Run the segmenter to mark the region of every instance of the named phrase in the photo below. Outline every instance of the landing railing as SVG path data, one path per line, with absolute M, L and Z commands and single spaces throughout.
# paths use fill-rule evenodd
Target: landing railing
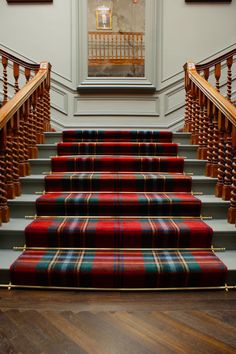
M 0 113 L 0 222 L 9 222 L 9 208 L 7 202 L 8 199 L 13 199 L 21 194 L 20 177 L 30 174 L 29 159 L 37 157 L 37 143 L 42 143 L 44 139 L 43 132 L 51 130 L 50 123 L 50 64 L 46 62 L 40 64 L 31 64 L 20 60 L 0 49 L 0 68 L 2 66 L 2 77 L 0 77 L 0 84 L 2 95 Z
M 89 66 L 104 65 L 104 64 L 117 65 L 144 65 L 144 57 L 145 53 L 144 42 L 144 33 L 140 32 L 88 32 L 88 56 Z
M 192 133 L 192 144 L 199 144 L 198 151 L 198 159 L 207 159 L 206 171 L 206 175 L 212 177 L 216 177 L 217 181 L 215 193 L 217 197 L 221 197 L 224 200 L 230 200 L 230 207 L 228 213 L 228 223 L 235 223 L 236 219 L 236 110 L 232 96 L 232 85 L 234 81 L 232 77 L 232 69 L 236 55 L 236 49 L 212 61 L 202 65 L 196 65 L 190 62 L 184 65 L 185 73 L 186 105 L 184 131 Z

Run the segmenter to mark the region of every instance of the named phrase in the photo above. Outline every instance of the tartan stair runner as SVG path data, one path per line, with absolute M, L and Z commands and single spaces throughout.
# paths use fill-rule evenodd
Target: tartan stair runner
M 184 174 L 184 158 L 178 156 L 178 145 L 172 142 L 172 133 L 148 130 L 124 130 L 120 131 L 98 130 L 69 130 L 63 132 L 63 142 L 58 143 L 57 148 L 58 156 L 51 158 L 51 174 L 45 177 L 45 194 L 39 197 L 36 202 L 37 218 L 25 228 L 26 246 L 35 249 L 25 250 L 22 254 L 11 266 L 11 284 L 22 286 L 33 286 L 105 289 L 133 289 L 199 287 L 212 287 L 225 286 L 227 268 L 210 249 L 212 242 L 213 231 L 201 218 L 201 201 L 191 194 L 191 177 Z
M 146 174 L 138 173 L 82 173 L 78 174 L 74 173 L 66 173 L 60 174 L 54 173 L 45 177 L 45 192 L 64 192 L 83 191 L 94 192 L 98 191 L 121 192 L 191 192 L 191 177 L 173 173 L 168 175 L 164 175 L 156 173 L 144 173 Z

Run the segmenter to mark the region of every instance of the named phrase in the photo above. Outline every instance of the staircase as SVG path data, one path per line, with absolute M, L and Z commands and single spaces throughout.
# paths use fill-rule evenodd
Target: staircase
M 30 161 L 32 175 L 21 178 L 23 193 L 20 197 L 9 201 L 12 221 L 0 227 L 0 283 L 7 284 L 11 281 L 14 286 L 72 287 L 103 289 L 143 289 L 224 287 L 225 282 L 229 285 L 236 284 L 236 243 L 235 226 L 227 223 L 226 218 L 229 203 L 213 196 L 216 179 L 204 176 L 206 161 L 196 159 L 197 145 L 189 145 L 190 133 L 151 132 L 131 132 L 108 130 L 104 133 L 88 132 L 89 136 L 81 138 L 84 132 L 65 132 L 62 138 L 62 133 L 46 133 L 46 143 L 38 145 L 39 157 Z M 22 246 L 26 243 L 29 249 L 24 252 L 11 250 L 15 246 Z M 215 253 L 208 249 L 213 245 L 217 248 L 227 247 L 225 251 Z M 33 215 L 41 216 L 33 221 L 24 217 Z M 10 272 L 10 265 L 19 257 Z M 39 196 L 45 189 L 47 194 Z M 52 169 L 55 173 L 49 174 Z M 203 221 L 200 216 L 206 217 Z M 134 140 L 132 134 L 136 135 Z

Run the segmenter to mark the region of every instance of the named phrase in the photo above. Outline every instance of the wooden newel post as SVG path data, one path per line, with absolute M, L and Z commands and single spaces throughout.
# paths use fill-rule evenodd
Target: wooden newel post
M 185 74 L 185 88 L 186 94 L 185 103 L 185 118 L 184 131 L 187 132 L 191 132 L 192 130 L 192 103 L 191 86 L 191 82 L 189 78 L 188 71 L 188 64 L 187 62 L 184 66 Z

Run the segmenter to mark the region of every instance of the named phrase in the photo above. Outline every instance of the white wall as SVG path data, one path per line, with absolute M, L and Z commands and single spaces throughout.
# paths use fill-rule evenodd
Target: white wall
M 182 66 L 187 59 L 191 58 L 198 62 L 209 58 L 236 45 L 236 23 L 235 19 L 236 7 L 236 0 L 229 4 L 187 4 L 182 0 L 156 0 L 158 4 L 156 16 L 157 21 L 157 54 L 155 59 L 156 73 L 153 81 L 157 88 L 156 94 L 135 95 L 119 94 L 121 95 L 101 94 L 102 101 L 98 102 L 97 97 L 93 95 L 77 95 L 76 88 L 79 83 L 78 62 L 82 53 L 78 53 L 79 29 L 78 0 L 54 0 L 52 4 L 24 5 L 8 5 L 5 0 L 0 0 L 0 47 L 7 49 L 13 53 L 36 62 L 49 59 L 53 66 L 52 99 L 53 108 L 52 113 L 53 119 L 58 127 L 93 124 L 98 125 L 148 125 L 163 127 L 176 128 L 182 123 L 184 98 Z
M 160 39 L 162 43 L 162 54 L 161 56 L 162 70 L 161 80 L 163 83 L 182 70 L 183 63 L 189 58 L 197 62 L 204 60 L 230 46 L 236 44 L 236 23 L 235 19 L 236 9 L 236 3 L 234 0 L 231 4 L 215 3 L 209 4 L 190 3 L 186 4 L 183 0 L 162 0 L 162 18 L 161 35 Z

